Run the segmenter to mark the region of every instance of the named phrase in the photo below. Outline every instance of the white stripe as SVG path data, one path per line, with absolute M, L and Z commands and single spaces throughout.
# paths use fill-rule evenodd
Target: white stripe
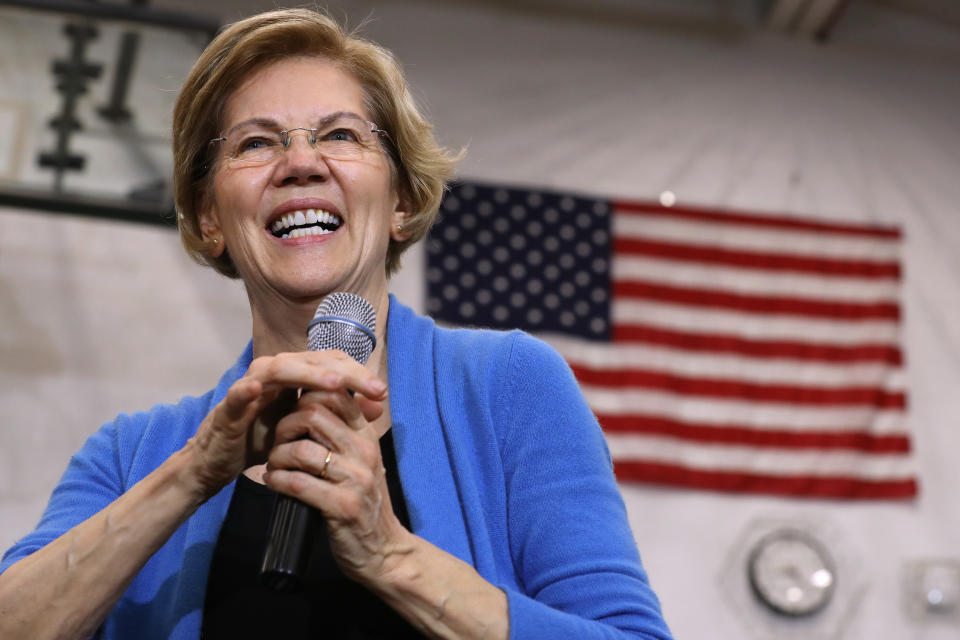
M 833 476 L 838 475 L 878 480 L 887 479 L 904 479 L 914 476 L 916 469 L 915 460 L 910 454 L 873 454 L 851 451 L 829 450 L 780 450 L 757 447 L 689 443 L 659 436 L 608 434 L 607 439 L 614 460 L 640 460 L 679 465 L 706 471 L 744 472 L 782 476 L 797 475 Z
M 906 431 L 904 412 L 896 409 L 879 409 L 867 407 L 826 407 L 782 404 L 731 399 L 718 399 L 676 394 L 664 391 L 631 388 L 627 390 L 581 385 L 581 389 L 592 410 L 598 414 L 627 415 L 640 413 L 661 416 L 680 421 L 721 426 L 730 424 L 759 429 L 782 429 L 800 431 L 832 431 L 843 432 L 867 430 L 875 434 L 898 434 Z
M 582 340 L 559 334 L 538 334 L 558 350 L 569 362 L 600 370 L 608 369 L 640 368 L 689 377 L 720 378 L 735 382 L 782 384 L 823 387 L 838 386 L 868 386 L 901 391 L 906 388 L 905 375 L 901 368 L 879 363 L 833 364 L 797 360 L 752 358 L 726 354 L 707 354 L 646 345 L 598 343 Z
M 890 320 L 839 321 L 824 319 L 768 314 L 751 314 L 728 310 L 698 308 L 661 302 L 618 298 L 612 302 L 611 313 L 614 324 L 630 324 L 635 323 L 657 326 L 667 330 L 728 334 L 745 338 L 812 342 L 841 345 L 849 345 L 866 343 L 899 344 L 899 324 Z
M 696 264 L 684 261 L 626 256 L 617 256 L 612 263 L 612 280 L 645 280 L 673 286 L 705 288 L 716 291 L 752 295 L 811 298 L 825 301 L 866 302 L 883 302 L 898 303 L 899 283 L 893 280 L 810 275 L 784 272 L 773 272 L 744 268 Z
M 620 214 L 614 213 L 612 220 L 612 229 L 614 236 L 630 237 L 736 250 L 757 251 L 767 253 L 782 253 L 812 257 L 878 261 L 895 261 L 899 259 L 900 240 L 893 238 L 860 237 L 821 231 L 813 231 L 769 228 L 754 226 L 714 223 L 696 220 L 684 220 L 665 216 Z

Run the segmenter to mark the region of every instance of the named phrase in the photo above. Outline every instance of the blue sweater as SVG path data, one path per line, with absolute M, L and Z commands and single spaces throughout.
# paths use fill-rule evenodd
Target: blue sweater
M 567 365 L 549 346 L 523 333 L 441 329 L 391 298 L 387 338 L 392 427 L 400 474 L 413 532 L 468 563 L 508 595 L 511 639 L 670 638 L 657 601 L 642 569 L 603 436 Z M 1 572 L 108 505 L 187 442 L 203 419 L 247 369 L 253 353 L 250 345 L 209 393 L 132 415 L 123 414 L 97 431 L 73 457 L 37 528 L 7 551 L 0 566 Z M 154 639 L 198 637 L 212 552 L 233 491 L 232 483 L 200 507 L 145 564 L 109 615 L 97 637 Z

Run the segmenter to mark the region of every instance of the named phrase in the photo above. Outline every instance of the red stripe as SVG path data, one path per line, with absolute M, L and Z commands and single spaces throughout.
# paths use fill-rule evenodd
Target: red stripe
M 906 395 L 902 392 L 890 392 L 881 388 L 852 386 L 844 387 L 823 387 L 776 384 L 764 384 L 723 379 L 689 377 L 638 368 L 624 369 L 595 369 L 571 362 L 572 370 L 581 384 L 622 389 L 641 388 L 662 390 L 682 395 L 743 400 L 748 401 L 820 406 L 839 405 L 866 406 L 881 409 L 906 409 Z
M 645 414 L 621 415 L 598 414 L 598 419 L 604 431 L 612 433 L 638 433 L 664 435 L 687 441 L 718 444 L 741 445 L 786 449 L 850 450 L 871 453 L 909 453 L 911 449 L 909 436 L 903 434 L 876 435 L 862 430 L 838 431 L 816 431 L 802 432 L 781 428 L 752 428 L 747 426 L 731 424 L 722 425 L 685 422 L 662 416 Z
M 899 304 L 887 302 L 871 303 L 847 302 L 831 302 L 819 300 L 789 297 L 749 295 L 689 287 L 678 287 L 637 280 L 621 280 L 612 282 L 613 296 L 660 301 L 689 306 L 731 309 L 747 313 L 795 315 L 852 321 L 873 319 L 900 320 Z
M 898 280 L 901 274 L 900 265 L 895 261 L 877 261 L 830 258 L 818 258 L 793 254 L 740 250 L 650 240 L 633 237 L 618 237 L 613 240 L 613 249 L 616 254 L 625 254 L 709 264 L 768 271 L 783 271 L 809 273 L 837 277 L 881 278 Z
M 705 221 L 713 223 L 809 231 L 816 231 L 847 235 L 889 239 L 900 239 L 902 234 L 898 227 L 890 226 L 828 222 L 820 220 L 804 219 L 769 213 L 735 213 L 723 210 L 684 206 L 667 208 L 655 203 L 650 203 L 612 200 L 611 205 L 616 212 L 623 213 Z
M 650 325 L 634 324 L 618 324 L 612 328 L 612 341 L 623 343 L 628 342 L 653 344 L 688 351 L 722 353 L 730 353 L 761 358 L 785 358 L 808 361 L 819 361 L 835 363 L 864 362 L 881 362 L 897 366 L 902 365 L 903 360 L 901 351 L 898 347 L 884 344 L 870 344 L 842 345 L 782 340 L 764 340 L 748 339 L 733 335 L 714 333 L 699 333 L 670 330 Z
M 918 486 L 915 478 L 893 478 L 886 480 L 873 480 L 844 476 L 828 476 L 798 475 L 782 476 L 736 472 L 710 471 L 692 469 L 674 465 L 635 460 L 616 460 L 614 468 L 617 478 L 622 481 L 636 481 L 698 489 L 732 492 L 747 492 L 796 497 L 850 499 L 911 499 L 918 495 Z

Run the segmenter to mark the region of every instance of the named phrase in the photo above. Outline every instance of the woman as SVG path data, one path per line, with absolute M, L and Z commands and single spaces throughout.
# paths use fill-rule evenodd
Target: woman
M 9 550 L 0 569 L 0 637 L 198 637 L 309 633 L 340 637 L 531 638 L 670 637 L 636 552 L 601 434 L 564 363 L 550 348 L 521 333 L 440 330 L 387 295 L 387 281 L 405 248 L 425 236 L 456 158 L 438 147 L 390 54 L 344 32 L 327 17 L 304 9 L 258 15 L 226 28 L 203 53 L 187 80 L 174 113 L 175 192 L 183 242 L 193 256 L 245 284 L 252 313 L 252 342 L 213 391 L 109 422 L 74 456 L 38 528 Z M 323 546 L 333 560 L 328 567 L 312 567 L 312 584 L 299 603 L 257 589 L 255 576 L 236 568 L 259 555 L 248 540 L 266 535 L 241 515 L 266 490 L 295 497 L 324 514 Z M 360 294 L 375 306 L 377 345 L 365 367 L 338 351 L 305 351 L 305 328 L 321 298 L 338 290 Z M 295 408 L 271 429 L 263 418 L 286 388 L 303 390 Z M 370 613 L 373 601 L 391 613 Z

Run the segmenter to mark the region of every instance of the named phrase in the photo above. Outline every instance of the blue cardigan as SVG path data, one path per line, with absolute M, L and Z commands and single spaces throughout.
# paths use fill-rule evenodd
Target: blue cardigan
M 647 582 L 616 484 L 604 438 L 567 365 L 552 348 L 524 333 L 441 329 L 390 297 L 387 338 L 392 427 L 400 474 L 413 532 L 468 563 L 508 595 L 511 639 L 670 638 L 656 597 Z M 92 435 L 70 462 L 37 528 L 6 552 L 0 572 L 108 505 L 187 442 L 203 419 L 247 369 L 253 353 L 250 344 L 234 366 L 224 374 L 217 387 L 199 398 L 187 397 L 175 405 L 158 405 L 147 412 L 121 415 Z M 200 507 L 145 564 L 107 618 L 97 638 L 198 638 L 211 554 L 233 492 L 232 483 Z

